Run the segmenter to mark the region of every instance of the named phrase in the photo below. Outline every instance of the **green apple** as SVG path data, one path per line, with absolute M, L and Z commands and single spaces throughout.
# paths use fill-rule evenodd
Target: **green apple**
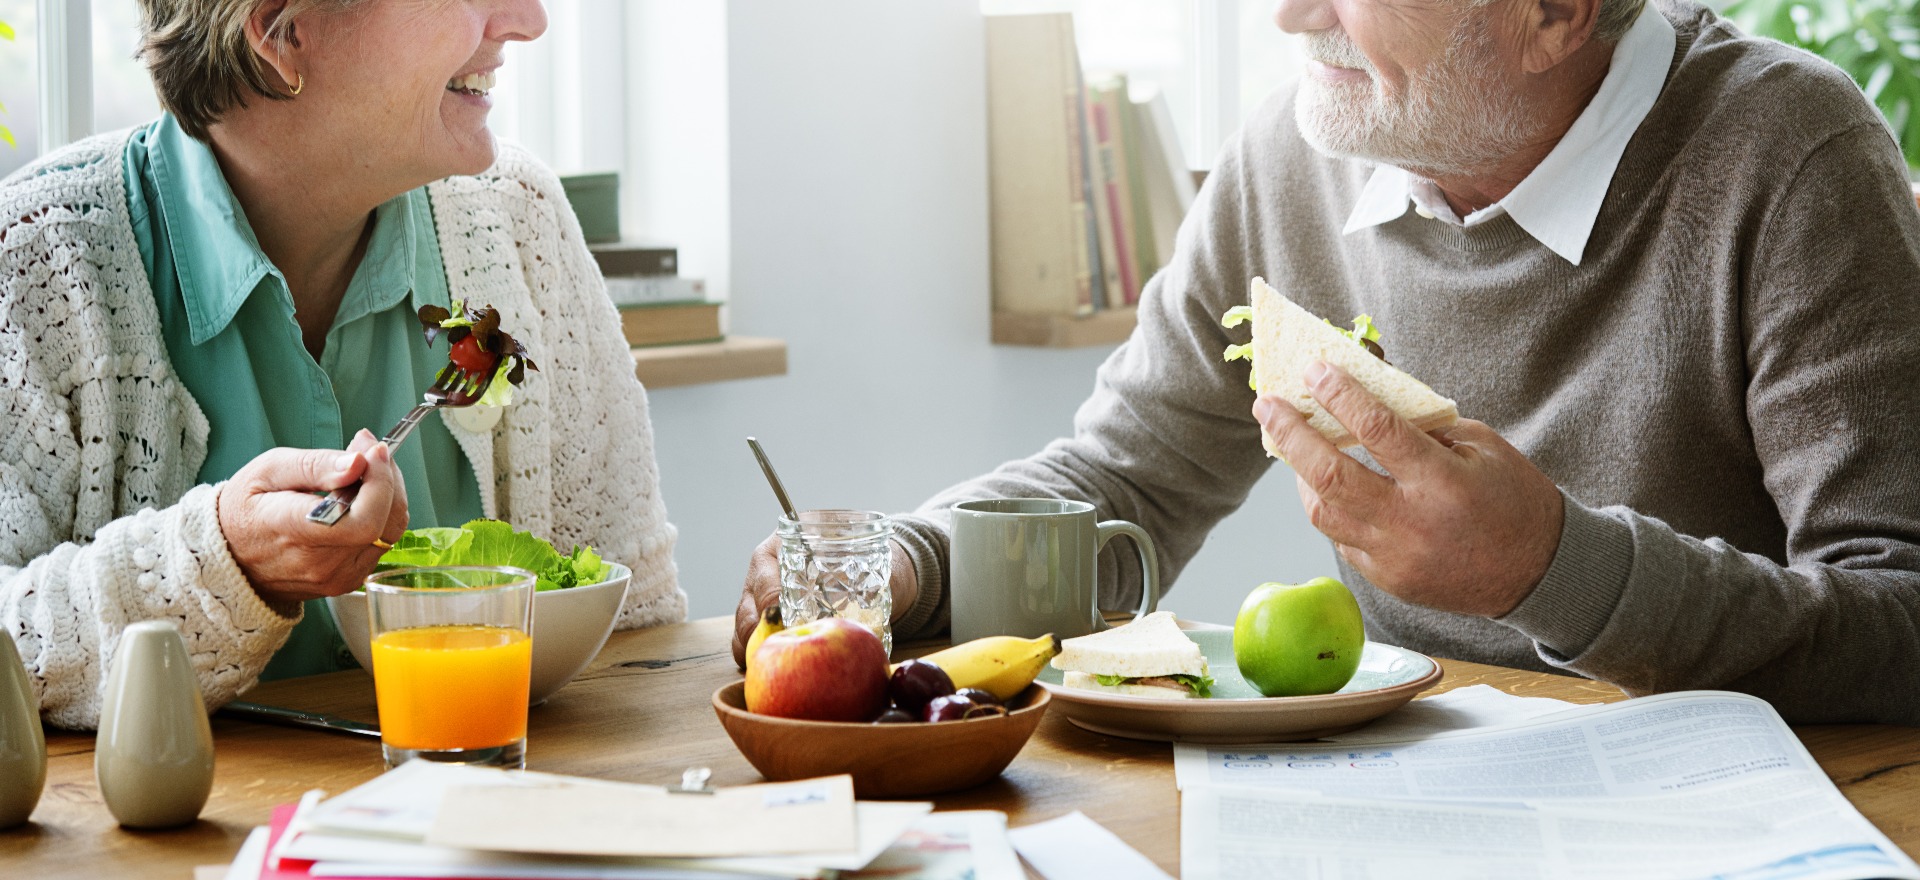
M 1268 697 L 1328 694 L 1343 688 L 1357 670 L 1366 640 L 1361 613 L 1352 593 L 1338 580 L 1320 576 L 1302 584 L 1265 583 L 1255 589 L 1245 599 L 1236 618 L 1233 641 L 1236 664 L 1244 680 Z

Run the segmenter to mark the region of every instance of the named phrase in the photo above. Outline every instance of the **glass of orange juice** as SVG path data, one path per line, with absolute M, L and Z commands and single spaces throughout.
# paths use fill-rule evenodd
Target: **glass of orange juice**
M 531 659 L 531 614 L 536 577 L 519 568 L 447 566 L 400 569 L 377 573 L 367 578 L 373 668 L 384 755 L 389 769 L 413 758 L 523 769 L 524 765 Z

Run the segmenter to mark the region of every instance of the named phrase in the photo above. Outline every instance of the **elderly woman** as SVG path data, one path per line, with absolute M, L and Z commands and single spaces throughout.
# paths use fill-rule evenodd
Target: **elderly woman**
M 92 727 L 119 632 L 130 622 L 163 618 L 179 625 L 208 703 L 224 703 L 260 679 L 328 670 L 343 664 L 343 647 L 320 598 L 352 590 L 407 526 L 457 525 L 479 515 L 505 519 L 565 547 L 584 542 L 635 570 L 620 628 L 678 620 L 686 613 L 670 556 L 675 537 L 658 491 L 646 402 L 598 273 L 554 176 L 523 152 L 496 144 L 487 127 L 488 94 L 506 42 L 537 38 L 546 26 L 539 0 L 144 0 L 145 56 L 167 114 L 144 128 L 91 138 L 40 160 L 0 183 L 0 619 L 26 664 L 49 722 Z M 373 440 L 418 401 L 447 356 L 423 345 L 415 310 L 456 300 L 492 306 L 540 364 L 507 410 L 441 412 L 395 451 Z M 306 521 L 315 494 L 363 480 L 351 513 L 332 527 Z

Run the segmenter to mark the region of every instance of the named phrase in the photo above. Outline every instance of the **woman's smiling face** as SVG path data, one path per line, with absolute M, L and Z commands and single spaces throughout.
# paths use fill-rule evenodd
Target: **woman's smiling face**
M 338 12 L 302 15 L 296 22 L 288 45 L 304 85 L 294 102 L 309 114 L 306 124 L 321 126 L 314 136 L 328 140 L 344 137 L 352 142 L 357 165 L 378 178 L 394 176 L 426 181 L 483 171 L 494 162 L 495 144 L 487 123 L 496 71 L 502 65 L 505 42 L 533 40 L 545 31 L 547 21 L 541 0 L 371 0 Z

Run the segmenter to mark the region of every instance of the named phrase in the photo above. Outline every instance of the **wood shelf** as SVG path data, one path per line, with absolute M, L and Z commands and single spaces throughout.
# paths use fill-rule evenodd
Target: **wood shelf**
M 993 315 L 991 336 L 993 344 L 1064 348 L 1111 345 L 1123 342 L 1131 333 L 1136 323 L 1136 309 L 1130 308 L 1107 310 L 1080 317 L 1060 315 L 1026 314 L 997 312 Z
M 636 375 L 647 388 L 655 389 L 750 378 L 785 375 L 787 371 L 787 345 L 782 339 L 730 336 L 718 342 L 632 348 Z

